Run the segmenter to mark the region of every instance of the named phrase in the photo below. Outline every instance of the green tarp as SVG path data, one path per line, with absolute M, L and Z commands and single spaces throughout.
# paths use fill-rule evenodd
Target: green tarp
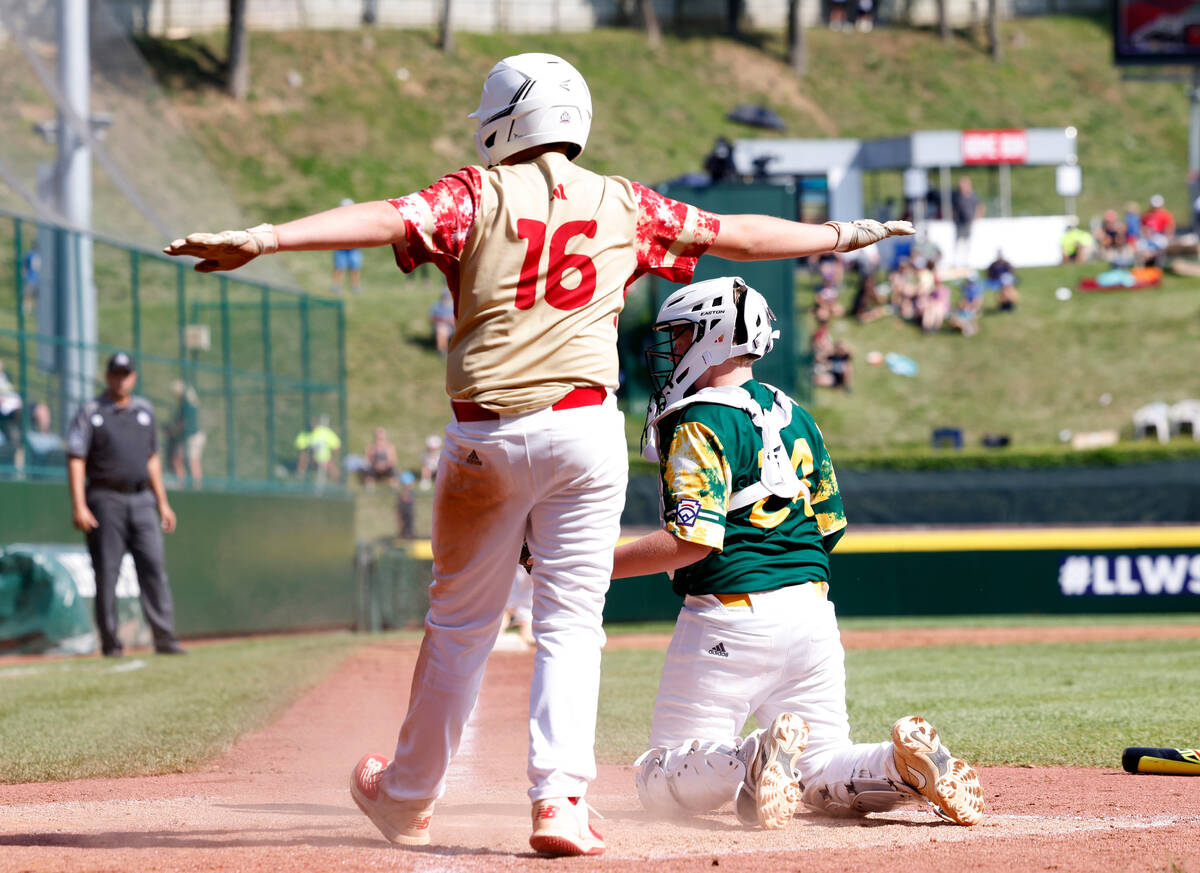
M 97 651 L 98 643 L 93 617 L 95 582 L 89 555 L 83 546 L 59 544 L 13 544 L 0 549 L 0 653 L 81 654 Z M 141 614 L 136 577 L 128 554 L 122 566 L 117 588 L 118 633 L 127 646 L 150 644 L 150 632 Z

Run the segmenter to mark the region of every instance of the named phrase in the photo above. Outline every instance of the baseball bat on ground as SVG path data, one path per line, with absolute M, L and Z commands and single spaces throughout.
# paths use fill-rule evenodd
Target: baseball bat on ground
M 1122 755 L 1122 768 L 1129 773 L 1142 773 L 1166 775 L 1191 775 L 1200 776 L 1200 749 L 1185 749 L 1146 747 L 1126 747 Z

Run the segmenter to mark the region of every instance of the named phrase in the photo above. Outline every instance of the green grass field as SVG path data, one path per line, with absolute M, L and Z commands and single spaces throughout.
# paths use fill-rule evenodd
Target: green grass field
M 1173 641 L 1003 646 L 951 646 L 895 650 L 851 650 L 847 652 L 848 704 L 853 740 L 864 742 L 887 739 L 894 719 L 913 712 L 924 716 L 938 727 L 955 753 L 981 765 L 1116 767 L 1125 745 L 1187 746 L 1196 743 L 1194 709 L 1188 687 L 1200 677 L 1194 640 Z M 603 759 L 611 763 L 632 761 L 645 747 L 654 688 L 663 659 L 662 652 L 624 650 L 605 653 L 598 740 Z
M 1138 642 L 934 647 L 922 649 L 850 650 L 847 654 L 849 708 L 855 741 L 884 739 L 894 718 L 910 713 L 921 713 L 936 724 L 956 753 L 984 765 L 1116 767 L 1125 745 L 1195 745 L 1194 690 L 1200 679 L 1194 639 Z M 194 646 L 186 658 L 147 658 L 145 668 L 114 672 L 110 660 L 55 660 L 0 667 L 0 781 L 11 783 L 188 771 L 225 752 L 239 736 L 266 724 L 370 637 L 321 634 Z M 597 747 L 603 763 L 627 763 L 644 749 L 663 653 L 659 650 L 611 650 L 604 653 Z M 887 626 L 1129 624 L 1133 617 L 1057 619 L 1010 616 L 981 619 L 848 620 L 846 629 Z M 611 626 L 609 633 L 669 631 L 661 625 Z M 1194 617 L 1144 616 L 1137 623 L 1191 623 Z
M 238 737 L 268 723 L 305 691 L 315 685 L 364 639 L 346 633 L 278 637 L 191 647 L 186 657 L 129 656 L 116 663 L 107 659 L 29 661 L 0 669 L 0 781 L 11 783 L 185 772 L 227 751 Z

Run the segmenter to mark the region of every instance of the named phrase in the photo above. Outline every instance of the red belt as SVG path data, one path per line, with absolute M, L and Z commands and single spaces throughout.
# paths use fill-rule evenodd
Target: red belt
M 586 386 L 573 389 L 550 408 L 554 410 L 559 410 L 602 405 L 607 393 L 605 388 L 594 386 Z M 500 414 L 471 401 L 451 400 L 452 409 L 456 420 L 460 422 L 478 422 L 499 420 Z

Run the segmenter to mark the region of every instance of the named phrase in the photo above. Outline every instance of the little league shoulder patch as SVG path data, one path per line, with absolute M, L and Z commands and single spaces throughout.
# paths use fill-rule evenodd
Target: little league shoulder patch
M 681 498 L 678 502 L 675 511 L 675 520 L 677 524 L 683 527 L 693 527 L 699 516 L 701 505 L 699 500 L 692 498 Z

